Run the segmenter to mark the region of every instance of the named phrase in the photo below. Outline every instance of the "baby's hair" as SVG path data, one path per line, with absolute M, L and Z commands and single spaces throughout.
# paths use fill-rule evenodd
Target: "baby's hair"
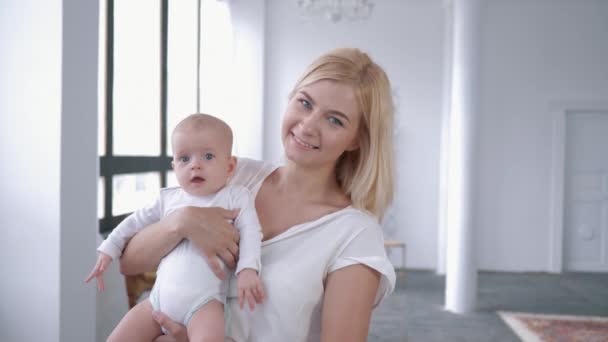
M 195 113 L 188 116 L 179 122 L 173 130 L 173 134 L 178 131 L 207 129 L 219 130 L 223 131 L 222 134 L 225 134 L 229 142 L 229 151 L 233 150 L 232 149 L 233 139 L 233 135 L 232 130 L 229 125 L 222 120 L 214 116 L 208 114 L 200 113 Z

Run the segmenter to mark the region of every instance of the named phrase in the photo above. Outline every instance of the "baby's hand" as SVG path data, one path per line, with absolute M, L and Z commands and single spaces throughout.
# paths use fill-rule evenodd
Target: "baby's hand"
M 85 280 L 86 284 L 94 277 L 96 278 L 99 291 L 104 291 L 105 289 L 103 278 L 103 273 L 107 269 L 108 265 L 112 262 L 112 258 L 108 255 L 102 252 L 100 252 L 96 263 L 93 269 L 89 275 Z
M 256 303 L 261 304 L 265 298 L 265 295 L 261 280 L 258 276 L 257 272 L 253 269 L 245 269 L 238 273 L 237 278 L 237 282 L 240 308 L 242 309 L 246 300 L 249 305 L 250 311 L 254 309 Z

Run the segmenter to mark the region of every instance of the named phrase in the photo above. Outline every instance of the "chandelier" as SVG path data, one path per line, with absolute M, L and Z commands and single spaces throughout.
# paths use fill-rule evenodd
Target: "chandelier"
M 374 7 L 374 3 L 370 0 L 297 0 L 296 2 L 304 17 L 324 16 L 329 20 L 334 23 L 342 21 L 343 19 L 351 21 L 366 19 L 370 16 Z

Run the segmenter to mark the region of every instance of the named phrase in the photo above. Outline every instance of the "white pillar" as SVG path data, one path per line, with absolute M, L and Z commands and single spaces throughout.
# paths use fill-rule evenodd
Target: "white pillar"
M 447 229 L 447 207 L 448 191 L 449 169 L 449 134 L 451 105 L 452 73 L 453 12 L 451 0 L 444 0 L 444 30 L 443 59 L 442 102 L 440 155 L 439 172 L 440 178 L 439 187 L 438 242 L 438 252 L 436 270 L 437 275 L 446 275 L 446 269 Z
M 477 266 L 475 260 L 474 202 L 475 138 L 475 132 L 478 109 L 479 84 L 478 80 L 479 56 L 479 36 L 480 0 L 453 0 L 452 6 L 453 16 L 451 98 L 451 109 L 449 117 L 448 174 L 447 190 L 448 194 L 446 210 L 447 226 L 446 281 L 446 309 L 456 313 L 466 313 L 475 310 L 477 289 Z

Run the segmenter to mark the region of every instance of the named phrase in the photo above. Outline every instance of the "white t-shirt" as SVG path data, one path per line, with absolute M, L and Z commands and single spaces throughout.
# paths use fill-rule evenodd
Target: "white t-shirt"
M 319 341 L 321 332 L 321 314 L 325 281 L 329 273 L 353 264 L 363 264 L 377 271 L 382 275 L 375 301 L 375 305 L 392 292 L 395 284 L 394 268 L 387 258 L 384 248 L 382 231 L 376 217 L 352 207 L 348 207 L 315 220 L 294 226 L 269 240 L 262 242 L 261 259 L 264 270 L 261 274 L 267 297 L 265 302 L 256 306 L 253 312 L 239 308 L 235 277 L 231 278 L 226 309 L 226 336 L 236 341 L 267 342 L 292 342 Z M 248 188 L 254 199 L 265 178 L 277 168 L 268 163 L 243 158 L 239 158 L 236 171 L 230 183 Z

